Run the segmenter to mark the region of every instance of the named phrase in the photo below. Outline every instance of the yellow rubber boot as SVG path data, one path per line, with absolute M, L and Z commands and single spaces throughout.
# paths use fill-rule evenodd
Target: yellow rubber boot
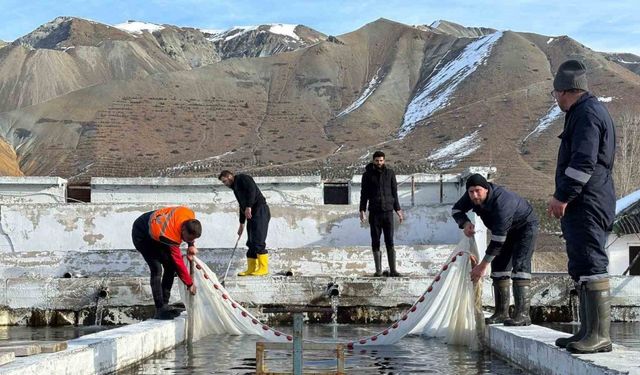
M 247 258 L 247 270 L 246 270 L 242 272 L 238 273 L 238 276 L 246 276 L 250 275 L 257 270 L 257 259 L 253 258 Z
M 269 273 L 268 268 L 268 254 L 258 254 L 258 266 L 256 270 L 249 275 L 256 276 L 261 276 L 266 275 Z

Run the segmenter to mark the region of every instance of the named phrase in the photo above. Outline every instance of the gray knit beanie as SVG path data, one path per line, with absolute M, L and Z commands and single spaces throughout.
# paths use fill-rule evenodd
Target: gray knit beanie
M 588 92 L 588 87 L 586 73 L 586 67 L 582 62 L 575 60 L 568 60 L 561 64 L 559 67 L 554 80 L 553 85 L 554 90 L 558 91 L 562 91 L 574 89 L 580 89 Z

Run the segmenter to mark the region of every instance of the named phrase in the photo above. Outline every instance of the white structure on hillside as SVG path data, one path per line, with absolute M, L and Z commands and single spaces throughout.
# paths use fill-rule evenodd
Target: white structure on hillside
M 616 221 L 614 227 L 614 231 L 610 234 L 607 244 L 607 249 L 610 259 L 609 274 L 621 274 L 629 268 L 634 259 L 638 256 L 638 260 L 629 270 L 628 275 L 640 275 L 640 240 L 640 189 L 620 199 L 616 203 Z
M 40 203 L 66 203 L 67 199 L 67 180 L 57 177 L 36 176 L 24 177 L 14 177 L 6 176 L 0 178 L 0 204 Z

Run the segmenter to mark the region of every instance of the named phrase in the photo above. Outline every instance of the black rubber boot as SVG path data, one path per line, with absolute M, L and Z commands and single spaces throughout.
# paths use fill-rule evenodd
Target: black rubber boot
M 577 283 L 575 287 L 578 297 L 579 303 L 578 315 L 579 313 L 580 326 L 579 331 L 575 334 L 569 337 L 558 338 L 554 344 L 559 347 L 564 348 L 571 342 L 576 342 L 582 339 L 586 332 L 586 300 L 585 302 L 586 289 Z
M 608 279 L 602 279 L 587 282 L 582 286 L 585 290 L 585 300 L 586 304 L 585 308 L 586 316 L 586 332 L 584 336 L 581 340 L 570 343 L 566 346 L 567 350 L 573 353 L 583 354 L 612 351 L 612 343 L 610 339 L 610 288 Z
M 375 277 L 381 277 L 382 275 L 382 268 L 381 264 L 382 260 L 382 255 L 379 249 L 379 248 L 373 250 L 373 255 L 375 266 L 375 273 L 372 275 Z
M 180 314 L 185 311 L 186 311 L 186 309 L 183 304 L 182 306 L 171 305 L 167 307 L 172 311 L 174 311 Z
M 162 320 L 171 320 L 179 316 L 181 314 L 178 311 L 173 309 L 167 305 L 165 305 L 160 308 L 157 308 L 155 313 L 153 319 Z
M 531 280 L 515 279 L 517 280 L 513 280 L 513 290 L 515 306 L 515 310 L 513 318 L 506 319 L 504 322 L 504 326 L 527 326 L 531 325 L 530 310 L 530 286 Z
M 393 246 L 389 246 L 388 248 L 387 246 L 387 254 L 389 266 L 389 276 L 392 277 L 403 277 L 403 275 L 397 272 L 396 267 L 396 255 L 395 250 Z
M 510 279 L 496 280 L 494 278 L 493 283 L 495 307 L 495 311 L 493 315 L 485 319 L 485 324 L 495 324 L 502 323 L 509 318 L 510 294 Z

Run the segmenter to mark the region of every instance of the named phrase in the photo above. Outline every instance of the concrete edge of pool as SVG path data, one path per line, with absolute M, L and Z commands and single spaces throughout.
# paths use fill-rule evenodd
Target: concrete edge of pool
M 60 352 L 18 358 L 13 362 L 0 367 L 0 374 L 22 375 L 43 374 L 106 374 L 126 367 L 144 360 L 153 355 L 172 348 L 186 340 L 186 313 L 171 321 L 148 320 L 144 322 L 87 335 L 68 341 L 68 349 Z M 486 328 L 486 343 L 493 352 L 517 366 L 537 374 L 578 374 L 585 375 L 608 374 L 640 374 L 640 366 L 637 361 L 640 352 L 616 345 L 613 352 L 588 355 L 573 355 L 554 346 L 555 339 L 568 334 L 535 325 L 527 327 L 505 327 L 501 325 L 493 325 Z
M 486 344 L 492 352 L 521 368 L 536 374 L 562 375 L 571 374 L 589 375 L 634 374 L 640 374 L 640 365 L 638 361 L 639 351 L 629 349 L 619 345 L 614 345 L 614 350 L 609 353 L 575 355 L 555 346 L 555 340 L 559 337 L 569 337 L 569 334 L 536 325 L 521 327 L 506 327 L 502 325 L 491 325 L 486 328 Z
M 182 316 L 171 321 L 151 320 L 87 335 L 68 341 L 68 348 L 61 352 L 37 355 L 17 358 L 12 362 L 0 367 L 0 374 L 22 375 L 49 374 L 67 374 L 71 375 L 90 374 L 107 374 L 139 362 L 153 355 L 172 348 L 186 340 L 186 312 Z

